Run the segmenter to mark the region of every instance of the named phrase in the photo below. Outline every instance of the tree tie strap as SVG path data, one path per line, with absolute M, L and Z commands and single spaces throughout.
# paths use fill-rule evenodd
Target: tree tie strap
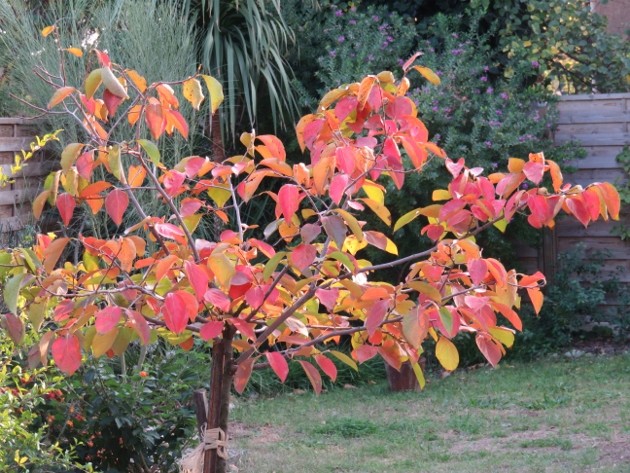
M 204 435 L 204 450 L 217 450 L 217 456 L 223 459 L 227 459 L 227 450 L 226 452 L 227 443 L 226 434 L 221 428 L 217 427 L 212 429 L 206 429 Z

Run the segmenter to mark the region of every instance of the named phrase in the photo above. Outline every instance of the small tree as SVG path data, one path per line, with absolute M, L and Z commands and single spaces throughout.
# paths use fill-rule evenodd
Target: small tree
M 452 340 L 461 330 L 474 334 L 480 351 L 494 367 L 513 342 L 515 329 L 521 331 L 519 288 L 526 291 L 536 311 L 541 310 L 543 274 L 522 275 L 492 258 L 485 258 L 474 237 L 489 226 L 505 227 L 517 213 L 524 213 L 532 227 L 552 226 L 561 209 L 586 225 L 598 217 L 618 219 L 619 197 L 613 186 L 601 182 L 584 188 L 563 183 L 559 167 L 540 153 L 531 154 L 528 161 L 512 158 L 507 171 L 484 177 L 481 168 L 468 169 L 463 159 L 451 160 L 429 138 L 413 102 L 406 96 L 410 83 L 407 73 L 416 71 L 436 85 L 440 80 L 427 68 L 413 65 L 417 55 L 403 65 L 404 76 L 398 82 L 391 72 L 383 72 L 327 93 L 315 113 L 302 118 L 296 128 L 301 150 L 310 152 L 310 163 L 288 164 L 283 144 L 274 136 L 243 133 L 244 154 L 218 162 L 199 156 L 186 156 L 171 169 L 163 165 L 155 143 L 143 137 L 148 132 L 154 141 L 167 133 L 188 134 L 188 126 L 178 112 L 177 88 L 196 109 L 204 99 L 203 82 L 207 87 L 214 112 L 222 100 L 221 86 L 210 76 L 197 75 L 175 83 L 147 83 L 138 73 L 113 64 L 105 52 L 95 51 L 100 66 L 88 73 L 82 90 L 66 83 L 63 75 L 44 74 L 55 91 L 47 107 L 59 108 L 73 116 L 85 132 L 86 141 L 65 146 L 58 169 L 46 182 L 45 190 L 32 202 L 37 217 L 47 203 L 56 207 L 66 228 L 82 212 L 108 215 L 113 235 L 106 238 L 65 233 L 39 235 L 35 246 L 0 252 L 0 273 L 7 312 L 2 319 L 10 337 L 19 344 L 27 327 L 45 331 L 28 355 L 33 362 L 47 364 L 49 353 L 60 370 L 70 375 L 80 368 L 84 351 L 97 356 L 122 354 L 130 343 L 148 344 L 160 337 L 191 350 L 197 337 L 212 347 L 211 390 L 205 437 L 202 445 L 204 472 L 225 472 L 228 403 L 232 384 L 242 393 L 254 368 L 269 365 L 283 382 L 289 372 L 287 357 L 298 361 L 318 394 L 322 388 L 321 372 L 334 380 L 337 372 L 332 357 L 352 367 L 379 354 L 395 370 L 409 362 L 422 388 L 425 382 L 418 360 L 427 337 L 436 341 L 436 356 L 445 370 L 455 370 L 460 359 Z M 429 159 L 442 159 L 452 179 L 447 188 L 433 191 L 434 204 L 413 210 L 393 223 L 380 179 L 390 179 L 402 190 L 407 173 L 421 172 Z M 421 231 L 434 243 L 429 249 L 399 258 L 392 234 L 420 216 L 429 220 Z M 252 235 L 257 224 L 244 220 L 244 210 L 253 199 L 269 198 L 276 217 L 259 238 Z M 194 236 L 199 222 L 210 217 L 225 225 L 216 242 Z M 150 192 L 167 209 L 164 216 L 147 215 L 136 198 L 139 192 Z M 407 265 L 406 277 L 396 285 L 373 279 L 377 269 Z M 376 266 L 361 257 L 361 250 L 369 245 L 391 254 L 391 261 Z M 135 126 L 135 136 L 124 142 L 110 142 L 111 131 L 125 119 Z M 370 229 L 361 217 L 373 214 L 393 229 L 389 235 Z M 352 339 L 350 356 L 333 348 L 344 336 Z M 276 191 L 259 191 L 262 181 L 273 181 Z M 71 245 L 78 256 L 74 262 L 64 257 Z M 549 173 L 553 190 L 538 186 Z M 63 51 L 77 55 L 75 47 Z

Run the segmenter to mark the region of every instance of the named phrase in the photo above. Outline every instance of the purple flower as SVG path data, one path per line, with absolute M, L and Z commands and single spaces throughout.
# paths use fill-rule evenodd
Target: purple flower
M 343 16 L 343 11 L 340 9 L 336 9 L 334 13 L 336 17 L 340 17 Z
M 483 76 L 479 79 L 483 82 L 487 82 L 488 81 L 488 77 L 487 76 Z
M 441 138 L 441 134 L 436 134 L 434 137 L 434 140 L 437 144 Z
M 451 54 L 455 56 L 457 56 L 463 54 L 463 49 L 459 48 L 451 50 Z
M 374 55 L 370 54 L 367 56 L 367 60 L 371 62 L 372 61 L 375 59 Z
M 484 144 L 487 148 L 491 148 L 493 145 L 494 144 L 490 141 L 485 141 Z
M 380 21 L 380 17 L 376 15 L 374 15 L 373 14 L 372 19 L 374 22 L 378 22 Z
M 492 127 L 500 127 L 502 123 L 499 121 L 493 120 L 491 120 L 487 123 Z
M 483 65 L 483 70 L 484 72 L 488 72 L 489 70 L 489 66 L 485 65 L 484 67 Z
M 520 187 L 522 188 L 520 189 L 527 190 L 529 186 L 528 183 L 524 182 L 525 183 L 522 183 Z
M 503 115 L 503 111 L 499 109 L 498 108 L 495 112 L 497 116 L 501 116 Z
M 501 99 L 506 100 L 510 99 L 509 98 L 509 94 L 506 92 L 502 92 L 500 95 Z
M 329 56 L 333 58 L 335 58 L 337 54 L 335 50 L 330 50 L 329 52 Z
M 531 67 L 536 69 L 540 67 L 540 65 L 538 61 L 535 60 L 531 62 Z
M 492 87 L 488 87 L 486 90 L 486 94 L 492 94 L 494 93 L 494 89 Z
M 394 37 L 393 37 L 390 35 L 389 34 L 386 38 L 387 41 L 392 42 L 394 41 Z
M 498 163 L 496 162 L 492 162 L 490 165 L 491 168 L 493 169 L 497 169 L 498 167 Z
M 346 39 L 344 35 L 340 35 L 337 39 L 338 43 L 343 43 Z
M 357 21 L 353 19 L 352 19 L 347 22 L 351 25 L 356 25 L 357 23 Z
M 433 106 L 432 109 L 432 111 L 437 112 L 439 111 L 439 107 L 437 106 Z

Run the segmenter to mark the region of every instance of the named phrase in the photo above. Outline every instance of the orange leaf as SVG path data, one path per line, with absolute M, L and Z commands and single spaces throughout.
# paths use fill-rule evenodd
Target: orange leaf
M 54 107 L 60 103 L 77 89 L 73 88 L 75 87 L 66 86 L 58 89 L 55 92 L 47 105 L 47 108 L 50 109 Z
M 147 88 L 147 82 L 145 78 L 139 74 L 134 70 L 126 70 L 125 73 L 131 80 L 141 93 L 144 93 Z
M 248 358 L 237 366 L 236 372 L 234 375 L 234 386 L 236 391 L 240 394 L 242 394 L 251 376 L 252 371 L 255 360 L 254 358 Z
M 71 48 L 66 48 L 65 51 L 66 51 L 73 55 L 77 57 L 81 57 L 83 56 L 83 52 L 80 48 L 74 47 L 69 47 Z
M 131 126 L 134 126 L 140 118 L 142 110 L 142 106 L 138 104 L 133 106 L 129 109 L 129 111 L 127 116 L 129 122 Z
M 151 98 L 145 109 L 145 119 L 153 139 L 158 139 L 164 132 L 166 125 L 166 120 L 164 116 L 161 104 L 155 98 Z
M 135 188 L 140 187 L 143 183 L 145 179 L 146 175 L 146 171 L 144 167 L 140 165 L 133 165 L 129 167 L 128 174 L 128 183 L 130 187 Z
M 364 107 L 377 80 L 376 76 L 366 76 L 361 82 L 359 88 L 357 99 L 359 103 L 359 109 Z
M 532 289 L 528 288 L 527 291 L 529 297 L 533 305 L 536 314 L 539 314 L 542 306 L 544 297 L 542 293 L 539 288 L 534 288 Z
M 262 141 L 265 147 L 256 146 L 256 150 L 265 158 L 277 158 L 282 161 L 286 161 L 286 154 L 285 149 L 283 144 L 276 136 L 272 135 L 261 135 L 256 137 L 256 139 Z
M 485 333 L 478 333 L 476 337 L 476 343 L 479 349 L 492 366 L 495 367 L 500 360 L 503 354 L 503 350 L 502 346 L 489 335 Z
M 67 244 L 70 238 L 64 237 L 62 238 L 58 238 L 52 241 L 46 248 L 43 253 L 43 264 L 44 268 L 48 273 L 52 272 L 55 266 Z

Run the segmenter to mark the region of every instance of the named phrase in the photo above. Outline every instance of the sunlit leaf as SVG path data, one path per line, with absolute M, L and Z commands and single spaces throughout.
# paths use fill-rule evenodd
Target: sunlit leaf
M 436 345 L 435 352 L 437 358 L 440 363 L 444 369 L 448 371 L 452 371 L 456 369 L 459 363 L 459 354 L 456 347 L 451 341 L 444 337 L 439 337 Z

